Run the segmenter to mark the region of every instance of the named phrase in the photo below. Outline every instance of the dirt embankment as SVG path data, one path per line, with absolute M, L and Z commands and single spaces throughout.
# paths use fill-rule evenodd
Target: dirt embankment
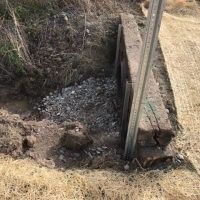
M 0 9 L 1 19 L 0 55 L 2 58 L 0 62 L 0 89 L 1 95 L 0 104 L 5 110 L 1 109 L 1 144 L 0 151 L 11 156 L 24 158 L 29 157 L 34 158 L 37 162 L 50 167 L 73 167 L 110 168 L 123 169 L 124 162 L 121 161 L 122 150 L 119 146 L 119 118 L 118 111 L 119 107 L 116 96 L 117 92 L 115 82 L 111 77 L 112 75 L 118 24 L 119 20 L 119 12 L 129 11 L 133 13 L 141 12 L 138 5 L 134 4 L 135 9 L 131 11 L 129 1 L 122 5 L 120 1 L 116 2 L 110 1 L 106 2 L 102 1 L 97 2 L 87 1 L 52 1 L 48 3 L 32 1 L 27 2 L 15 1 L 5 1 L 0 3 L 4 9 Z M 66 128 L 62 123 L 72 123 L 75 127 L 66 132 L 72 132 L 78 130 L 77 120 L 87 126 L 87 135 L 92 135 L 92 140 L 85 136 L 85 132 L 80 131 L 80 137 L 74 138 L 72 133 L 69 137 L 74 141 L 67 141 L 68 146 L 61 143 Z M 48 93 L 45 102 L 34 98 Z M 138 23 L 143 24 L 143 19 L 137 14 Z M 75 147 L 71 148 L 69 144 L 77 140 Z M 60 101 L 65 102 L 60 109 Z M 74 85 L 74 87 L 62 88 Z M 63 91 L 66 91 L 65 98 Z M 85 88 L 84 83 L 88 83 Z M 84 145 L 79 145 L 82 141 Z M 55 105 L 51 106 L 53 101 Z
M 2 152 L 22 156 L 29 156 L 42 163 L 44 159 L 49 160 L 53 160 L 55 166 L 60 163 L 65 164 L 64 159 L 70 157 L 69 166 L 93 166 L 91 161 L 86 161 L 89 157 L 99 159 L 105 164 L 101 164 L 101 168 L 110 166 L 115 168 L 122 169 L 120 158 L 122 154 L 122 150 L 119 146 L 120 117 L 119 113 L 120 107 L 117 97 L 117 91 L 114 78 L 104 78 L 111 76 L 113 69 L 112 64 L 115 54 L 115 46 L 120 12 L 128 12 L 134 14 L 142 35 L 144 35 L 145 19 L 142 15 L 139 5 L 135 2 L 128 1 L 122 4 L 120 1 L 115 2 L 111 1 L 106 2 L 78 2 L 52 1 L 52 4 L 33 4 L 29 3 L 11 2 L 3 4 L 5 8 L 2 17 L 3 19 L 0 31 L 3 33 L 0 39 L 0 53 L 3 58 L 1 61 L 1 70 L 0 83 L 2 83 L 0 90 L 4 93 L 1 97 L 1 105 L 10 112 L 20 114 L 21 118 L 17 117 L 14 124 L 9 122 L 9 114 L 6 114 L 8 127 L 19 130 L 15 132 L 20 136 L 16 138 L 12 137 L 21 145 L 14 144 L 14 147 L 2 146 Z M 94 145 L 85 149 L 77 148 L 78 154 L 81 158 L 76 159 L 77 152 L 70 151 L 63 154 L 60 148 L 64 148 L 59 142 L 61 136 L 57 135 L 57 129 L 60 130 L 61 123 L 66 122 L 71 122 L 78 121 L 87 126 L 88 132 L 94 139 Z M 158 48 L 154 62 L 156 79 L 160 86 L 166 108 L 169 112 L 169 116 L 175 130 L 176 122 L 175 118 L 176 112 L 173 102 L 173 95 L 170 89 L 170 85 L 167 81 L 167 76 L 161 50 Z M 33 106 L 24 113 L 21 108 L 17 111 L 11 105 L 10 98 L 18 99 L 25 95 Z M 26 137 L 32 135 L 36 138 L 35 144 L 30 147 L 32 153 L 26 148 L 27 142 Z M 37 104 L 29 97 L 40 96 L 43 94 L 49 94 L 42 100 L 37 98 Z M 17 120 L 26 127 L 29 127 L 25 133 L 18 125 Z M 33 125 L 33 120 L 49 119 L 54 121 L 37 122 Z M 38 134 L 35 130 L 34 126 L 43 127 L 42 132 Z M 6 139 L 7 132 L 5 132 L 2 126 L 2 141 Z M 49 131 L 45 126 L 53 127 L 51 133 Z M 41 135 L 42 138 L 39 143 L 37 138 Z M 38 148 L 42 153 L 41 155 L 32 152 L 39 152 Z M 56 158 L 50 158 L 50 154 L 54 157 L 55 152 Z M 111 159 L 112 161 L 105 162 L 105 156 L 107 160 Z M 78 160 L 76 165 L 73 159 Z M 101 137 L 101 142 L 96 139 Z M 40 146 L 46 148 L 41 150 Z M 10 116 L 11 121 L 15 120 Z M 57 89 L 54 94 L 53 89 Z M 92 76 L 92 79 L 86 79 Z M 9 148 L 13 149 L 13 154 L 12 152 Z M 60 156 L 64 158 L 59 160 Z M 44 138 L 47 137 L 47 142 Z M 52 153 L 47 153 L 48 150 Z M 102 147 L 106 148 L 104 151 Z
M 117 25 L 119 21 L 119 17 L 113 11 L 114 3 L 110 2 L 103 4 L 92 2 L 86 4 L 86 2 L 64 1 L 59 2 L 51 0 L 49 4 L 30 1 L 22 4 L 20 1 L 4 3 L 0 5 L 5 9 L 0 11 L 1 17 L 1 34 L 0 41 L 1 71 L 0 81 L 1 85 L 9 85 L 15 89 L 15 93 L 25 92 L 28 95 L 40 95 L 45 93 L 45 91 L 73 84 L 78 81 L 81 81 L 91 76 L 98 77 L 107 76 L 111 74 L 112 68 L 111 66 L 115 55 L 115 44 L 117 32 Z M 101 5 L 104 7 L 99 7 Z
M 0 121 L 1 125 L 0 134 L 0 152 L 14 156 L 16 158 L 32 158 L 38 163 L 51 168 L 59 167 L 68 168 L 78 167 L 85 168 L 112 168 L 118 170 L 122 170 L 126 162 L 121 160 L 122 150 L 119 146 L 119 121 L 118 108 L 116 103 L 117 97 L 116 85 L 114 80 L 109 78 L 103 79 L 98 79 L 90 78 L 82 83 L 63 89 L 61 93 L 51 93 L 34 107 L 33 116 L 29 116 L 29 120 L 22 120 L 23 113 L 21 117 L 17 114 L 11 114 L 4 110 L 0 110 Z M 34 113 L 40 116 L 41 121 L 33 120 Z

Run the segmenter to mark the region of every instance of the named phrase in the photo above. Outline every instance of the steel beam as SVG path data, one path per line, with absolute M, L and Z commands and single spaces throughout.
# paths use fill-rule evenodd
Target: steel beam
M 134 93 L 129 120 L 128 128 L 125 147 L 124 154 L 124 159 L 128 160 L 132 160 L 133 158 L 136 143 L 141 113 L 141 109 L 146 87 L 148 81 L 149 73 L 151 70 L 151 68 L 153 57 L 157 43 L 157 40 L 161 22 L 162 15 L 164 8 L 165 0 L 151 0 L 150 5 L 148 10 L 148 14 L 146 30 L 146 34 L 144 38 L 141 54 L 140 61 L 140 65 L 138 71 L 136 83 L 134 89 Z

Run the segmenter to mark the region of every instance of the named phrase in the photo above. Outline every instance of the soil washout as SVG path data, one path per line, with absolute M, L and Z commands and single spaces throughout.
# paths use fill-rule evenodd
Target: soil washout
M 98 12 L 83 12 L 80 7 L 77 10 L 73 4 L 56 5 L 44 15 L 40 11 L 36 14 L 31 15 L 24 20 L 18 16 L 19 24 L 22 24 L 19 29 L 12 17 L 6 19 L 1 28 L 4 34 L 1 35 L 0 42 L 1 48 L 10 47 L 10 45 L 5 46 L 4 40 L 10 42 L 8 35 L 5 34 L 5 30 L 12 35 L 12 42 L 18 44 L 20 36 L 26 39 L 24 44 L 28 49 L 30 54 L 32 71 L 27 72 L 25 67 L 22 71 L 5 71 L 5 66 L 9 65 L 8 69 L 14 69 L 4 53 L 3 56 L 0 79 L 1 86 L 5 95 L 1 95 L 2 103 L 9 99 L 20 99 L 27 98 L 33 107 L 25 116 L 14 109 L 9 109 L 9 102 L 3 105 L 10 113 L 1 109 L 1 133 L 2 141 L 8 140 L 6 146 L 1 143 L 1 152 L 24 158 L 25 157 L 32 157 L 38 162 L 52 167 L 61 166 L 69 167 L 86 166 L 93 168 L 105 168 L 110 167 L 119 169 L 123 169 L 124 161 L 120 160 L 123 151 L 119 146 L 119 131 L 120 123 L 119 110 L 120 106 L 117 99 L 117 89 L 112 75 L 117 33 L 117 28 L 119 21 L 119 12 L 129 12 L 135 15 L 137 23 L 140 26 L 141 36 L 144 32 L 145 20 L 139 7 L 136 3 L 126 2 L 124 7 L 119 3 L 113 3 L 113 9 L 109 6 L 101 7 Z M 89 146 L 75 150 L 69 150 L 60 144 L 60 140 L 66 132 L 66 128 L 62 129 L 65 122 L 78 123 L 87 128 L 87 133 L 91 138 L 91 134 L 93 143 L 88 143 Z M 158 69 L 157 80 L 162 82 L 161 75 L 165 67 L 163 58 L 160 51 L 157 51 L 160 58 L 155 60 L 155 65 L 160 67 Z M 168 93 L 168 89 L 162 89 L 165 101 L 173 99 L 173 95 Z M 36 140 L 32 146 L 27 148 L 28 141 L 27 136 L 35 136 Z M 170 87 L 168 81 L 162 84 L 162 88 Z M 168 115 L 173 115 L 174 111 L 169 105 L 171 111 Z M 10 51 L 16 56 L 16 51 Z M 25 5 L 24 9 L 29 9 Z M 46 164 L 50 161 L 50 165 Z M 41 97 L 38 99 L 34 97 Z

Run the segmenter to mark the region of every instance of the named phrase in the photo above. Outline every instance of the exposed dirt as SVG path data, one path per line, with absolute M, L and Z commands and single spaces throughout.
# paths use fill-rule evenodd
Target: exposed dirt
M 19 157 L 23 158 L 30 157 L 36 160 L 40 164 L 44 165 L 51 168 L 58 167 L 71 168 L 75 167 L 98 168 L 107 168 L 122 169 L 126 161 L 122 161 L 121 158 L 122 151 L 117 145 L 119 141 L 119 133 L 112 133 L 107 134 L 103 133 L 99 133 L 95 135 L 88 134 L 87 129 L 83 125 L 78 122 L 65 122 L 58 125 L 52 121 L 44 120 L 38 122 L 36 121 L 24 121 L 16 114 L 11 115 L 6 111 L 0 109 L 0 117 L 1 127 L 0 138 L 1 136 L 0 145 L 0 150 L 2 153 L 9 154 L 15 157 Z
M 114 61 L 115 49 L 115 45 L 117 34 L 117 27 L 119 20 L 117 11 L 112 15 L 106 16 L 100 12 L 93 16 L 81 15 L 78 11 L 71 7 L 66 7 L 57 9 L 51 13 L 49 20 L 40 21 L 36 16 L 34 27 L 30 31 L 26 30 L 30 41 L 29 47 L 31 55 L 41 75 L 33 76 L 22 78 L 17 77 L 8 79 L 4 78 L 5 72 L 2 71 L 0 78 L 2 95 L 1 98 L 0 107 L 6 109 L 0 111 L 0 122 L 1 127 L 0 132 L 0 152 L 14 156 L 23 158 L 30 157 L 40 164 L 47 166 L 51 168 L 58 167 L 71 168 L 76 167 L 93 168 L 112 168 L 118 170 L 122 170 L 126 162 L 121 159 L 123 152 L 119 145 L 120 141 L 119 131 L 115 130 L 107 132 L 97 129 L 92 131 L 87 127 L 82 131 L 78 129 L 85 125 L 78 122 L 72 122 L 72 129 L 64 122 L 60 123 L 44 119 L 39 121 L 38 118 L 42 119 L 43 115 L 39 115 L 32 108 L 41 100 L 34 97 L 43 95 L 55 90 L 59 91 L 64 86 L 73 85 L 75 82 L 80 83 L 90 76 L 97 77 L 111 76 L 113 70 L 112 63 Z M 164 59 L 160 48 L 157 48 L 154 64 L 154 74 L 160 85 L 161 92 L 165 106 L 169 111 L 169 116 L 175 131 L 176 123 L 176 110 L 173 101 L 173 95 L 167 75 L 165 70 Z M 138 4 L 131 7 L 129 3 L 123 5 L 119 4 L 115 5 L 119 12 L 129 12 L 135 15 L 142 37 L 144 33 L 145 20 Z M 80 134 L 76 140 L 73 136 L 77 128 Z M 72 141 L 68 142 L 64 139 L 67 133 Z M 27 136 L 32 136 L 35 138 L 29 144 Z M 88 109 L 88 115 L 92 115 L 93 110 Z M 25 97 L 27 101 L 21 100 Z M 70 144 L 75 145 L 73 148 Z M 14 101 L 7 99 L 15 99 Z
M 97 13 L 88 13 L 75 7 L 77 5 L 65 5 L 65 3 L 61 3 L 52 10 L 44 20 L 44 15 L 31 15 L 30 19 L 21 22 L 23 26 L 24 30 L 20 32 L 21 36 L 17 35 L 18 31 L 16 26 L 12 21 L 8 23 L 3 23 L 0 30 L 2 34 L 0 38 L 0 46 L 6 40 L 10 39 L 6 32 L 12 33 L 12 39 L 17 43 L 20 37 L 24 37 L 27 44 L 21 44 L 25 46 L 28 44 L 31 62 L 30 66 L 34 66 L 34 70 L 27 72 L 26 67 L 25 70 L 26 76 L 16 72 L 9 67 L 7 71 L 5 66 L 9 63 L 5 56 L 3 56 L 0 79 L 2 85 L 8 84 L 16 89 L 16 93 L 22 92 L 27 95 L 32 96 L 38 96 L 43 95 L 49 91 L 73 84 L 76 82 L 84 80 L 90 76 L 97 77 L 102 77 L 111 75 L 112 69 L 112 64 L 114 59 L 117 33 L 117 28 L 119 21 L 119 16 L 108 9 L 108 14 L 106 14 L 101 10 Z

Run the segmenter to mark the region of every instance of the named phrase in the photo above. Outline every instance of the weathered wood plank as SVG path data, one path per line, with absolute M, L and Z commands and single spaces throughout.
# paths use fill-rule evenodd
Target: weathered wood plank
M 139 125 L 138 142 L 140 145 L 145 146 L 166 145 L 170 142 L 172 137 L 174 136 L 171 125 L 169 121 L 168 116 L 161 97 L 158 85 L 157 85 L 152 72 L 151 71 L 146 93 L 146 98 L 143 104 L 143 110 L 140 123 Z M 120 51 L 121 59 L 126 59 L 127 66 L 125 66 L 128 80 L 134 84 L 132 89 L 134 94 L 134 89 L 137 73 L 139 66 L 142 43 L 138 28 L 133 15 L 129 14 L 121 14 L 122 34 L 122 39 L 123 43 L 121 43 Z
M 172 162 L 173 157 L 172 150 L 170 144 L 163 148 L 159 148 L 159 149 L 156 147 L 147 147 L 139 146 L 138 151 L 138 157 L 139 161 L 142 166 L 142 167 L 146 168 L 159 163 L 166 162 Z

